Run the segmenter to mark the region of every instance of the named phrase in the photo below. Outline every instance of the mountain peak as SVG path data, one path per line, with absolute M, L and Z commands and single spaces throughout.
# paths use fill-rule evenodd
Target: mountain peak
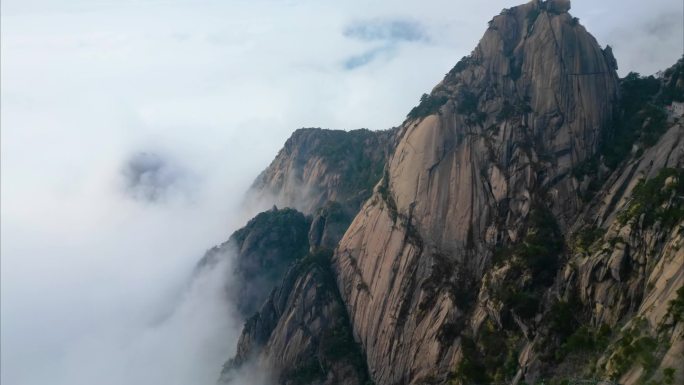
M 313 220 L 308 238 L 331 253 L 314 260 L 330 274 L 311 292 L 292 290 L 286 279 L 277 293 L 292 294 L 287 301 L 294 304 L 276 317 L 269 303 L 256 320 L 276 320 L 282 327 L 275 327 L 261 356 L 274 361 L 280 384 L 292 383 L 280 354 L 298 352 L 311 359 L 286 361 L 299 373 L 312 371 L 314 379 L 305 379 L 301 384 L 358 384 L 367 377 L 379 385 L 506 383 L 536 382 L 540 377 L 562 382 L 586 369 L 630 385 L 638 383 L 638 372 L 623 363 L 637 360 L 617 346 L 590 353 L 578 350 L 566 360 L 571 339 L 590 339 L 593 350 L 608 336 L 619 341 L 623 332 L 652 338 L 657 324 L 659 340 L 680 341 L 682 327 L 660 328 L 674 318 L 665 304 L 679 294 L 683 279 L 684 248 L 673 247 L 684 240 L 674 225 L 682 227 L 682 205 L 677 198 L 682 188 L 684 125 L 665 125 L 668 116 L 649 99 L 682 100 L 679 69 L 667 70 L 663 82 L 633 76 L 621 102 L 616 61 L 609 46 L 604 49 L 569 12 L 569 0 L 534 1 L 508 9 L 493 18 L 476 48 L 447 74 L 429 95 L 425 93 L 400 127 L 375 139 L 370 132 L 344 133 L 323 130 L 297 133 L 255 185 L 280 197 L 304 197 L 302 185 L 326 192 L 313 202 L 342 201 L 348 196 L 342 188 L 357 179 L 370 181 L 353 196 L 366 196 L 365 190 L 379 180 L 346 230 L 346 219 L 330 233 L 332 241 L 344 234 L 332 253 L 333 241 L 324 242 L 328 216 Z M 306 336 L 326 335 L 331 329 L 352 356 L 332 361 L 312 344 L 298 344 L 300 334 L 292 333 L 291 319 L 306 326 L 339 305 L 345 306 L 343 317 L 350 329 L 331 324 L 307 329 Z M 630 126 L 649 133 L 658 143 L 651 148 L 634 150 L 622 168 L 603 167 L 606 144 L 618 133 L 625 133 L 628 155 L 636 136 Z M 651 357 L 651 361 L 674 367 L 672 352 L 682 352 L 681 341 Z M 317 293 L 335 300 L 322 308 L 299 306 Z M 356 363 L 348 376 L 337 378 L 336 364 Z M 242 336 L 249 342 L 262 334 L 257 321 Z M 375 156 L 353 156 L 350 148 L 362 149 Z M 592 188 L 602 190 L 589 201 L 584 193 Z M 630 94 L 635 111 L 623 108 Z M 652 319 L 650 332 L 644 323 L 646 315 Z M 672 383 L 682 375 L 668 371 Z M 369 163 L 377 172 L 368 175 Z M 624 321 L 630 329 L 618 330 Z
M 490 267 L 495 248 L 518 243 L 536 229 L 553 229 L 557 236 L 580 210 L 577 188 L 571 177 L 572 168 L 597 153 L 604 130 L 611 126 L 618 97 L 618 78 L 611 60 L 594 38 L 568 13 L 569 1 L 534 1 L 506 10 L 494 17 L 472 54 L 460 61 L 408 116 L 397 135 L 397 145 L 388 162 L 384 178 L 338 246 L 334 260 L 343 299 L 347 302 L 350 317 L 368 358 L 368 365 L 378 384 L 419 383 L 435 373 L 447 373 L 463 359 L 467 347 L 456 341 L 454 335 L 466 336 L 481 325 L 483 313 L 469 320 L 463 314 L 473 314 L 475 295 Z M 555 271 L 525 272 L 541 282 L 532 290 L 543 292 Z M 558 263 L 555 255 L 548 264 L 556 268 Z M 399 335 L 402 339 L 398 346 L 391 341 Z M 490 315 L 496 324 L 498 315 L 493 310 Z M 404 297 L 404 292 L 421 293 Z

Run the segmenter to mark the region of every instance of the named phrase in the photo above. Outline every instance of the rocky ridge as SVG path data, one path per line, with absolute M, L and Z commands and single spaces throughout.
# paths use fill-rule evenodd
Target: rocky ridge
M 341 133 L 322 130 L 298 130 L 254 185 L 252 194 L 309 212 L 307 252 L 288 262 L 289 268 L 259 311 L 247 321 L 236 355 L 224 368 L 223 381 L 229 382 L 232 370 L 253 359 L 272 369 L 275 382 L 283 384 L 361 384 L 370 379 L 376 384 L 464 384 L 493 382 L 532 383 L 543 378 L 552 383 L 580 375 L 617 380 L 623 384 L 682 384 L 684 288 L 684 231 L 684 127 L 678 121 L 668 121 L 662 106 L 674 100 L 684 101 L 684 59 L 665 73 L 665 78 L 616 77 L 617 64 L 609 46 L 603 49 L 569 12 L 570 1 L 532 1 L 496 15 L 474 52 L 457 64 L 396 130 L 354 138 L 356 152 L 320 151 L 323 142 Z M 373 172 L 355 174 L 369 160 Z M 348 184 L 357 177 L 364 183 Z
M 258 176 L 247 196 L 250 202 L 272 202 L 279 206 L 292 207 L 306 214 L 313 214 L 315 210 L 330 201 L 338 202 L 357 211 L 361 204 L 370 196 L 373 187 L 381 177 L 387 155 L 391 148 L 395 130 L 373 131 L 362 129 L 349 131 L 335 130 L 325 130 L 318 128 L 303 128 L 294 132 L 269 167 Z

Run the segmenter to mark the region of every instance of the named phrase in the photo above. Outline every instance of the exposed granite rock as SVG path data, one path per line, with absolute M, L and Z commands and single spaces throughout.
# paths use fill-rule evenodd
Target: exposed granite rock
M 571 9 L 571 4 L 570 0 L 550 0 L 545 3 L 546 7 L 546 8 L 549 12 L 558 13 L 558 14 L 567 12 Z
M 339 295 L 330 266 L 331 249 L 339 242 L 354 214 L 337 202 L 329 202 L 317 211 L 308 229 L 308 242 L 301 242 L 300 226 L 303 215 L 291 209 L 276 210 L 260 214 L 231 238 L 238 242 L 248 238 L 247 234 L 266 240 L 257 247 L 246 248 L 252 252 L 246 256 L 251 261 L 261 261 L 273 255 L 281 255 L 286 247 L 291 250 L 295 244 L 298 255 L 293 258 L 281 258 L 266 266 L 242 263 L 236 269 L 241 278 L 250 273 L 257 278 L 247 281 L 253 291 L 255 284 L 261 284 L 259 294 L 268 289 L 270 294 L 265 302 L 253 296 L 247 298 L 247 305 L 263 304 L 258 312 L 247 319 L 238 344 L 236 356 L 229 360 L 224 367 L 219 382 L 230 384 L 242 369 L 254 367 L 272 377 L 271 382 L 284 385 L 326 384 L 365 385 L 369 378 L 363 353 L 353 337 L 347 313 Z M 268 242 L 274 240 L 268 234 L 290 226 L 296 227 L 296 242 L 289 243 Z M 299 247 L 305 243 L 309 249 L 302 251 Z M 283 274 L 277 277 L 271 277 L 272 273 Z M 275 280 L 265 282 L 264 276 Z
M 609 378 L 631 385 L 651 379 L 683 382 L 684 370 L 674 370 L 684 353 L 682 316 L 672 310 L 679 294 L 684 307 L 683 201 L 684 136 L 682 124 L 671 125 L 664 134 L 650 132 L 655 120 L 644 116 L 629 145 L 634 149 L 615 156 L 606 150 L 621 131 L 613 124 L 625 122 L 625 102 L 618 100 L 617 63 L 610 48 L 602 49 L 569 12 L 569 0 L 532 1 L 495 17 L 474 53 L 460 61 L 394 132 L 298 130 L 254 185 L 255 195 L 314 214 L 308 233 L 309 256 L 296 262 L 259 312 L 246 323 L 236 357 L 227 364 L 222 379 L 228 381 L 233 370 L 251 359 L 272 370 L 278 384 L 360 384 L 370 378 L 378 385 L 514 382 L 586 376 Z M 662 81 L 661 90 L 643 97 L 660 101 L 649 107 L 656 117 L 663 102 L 684 98 L 679 86 L 680 67 L 674 66 Z M 646 356 L 629 356 L 638 340 L 651 347 L 649 369 L 640 364 Z M 343 336 L 348 356 L 332 356 L 330 336 Z M 578 176 L 578 170 L 593 162 L 591 177 Z M 337 244 L 332 262 L 320 256 Z M 644 191 L 652 192 L 656 203 L 644 201 Z M 347 230 L 349 219 L 369 196 Z
M 684 226 L 684 204 L 678 196 L 684 195 L 684 184 L 680 185 L 677 177 L 665 176 L 671 174 L 684 176 L 684 151 L 678 143 L 684 138 L 684 127 L 678 124 L 670 127 L 657 144 L 624 164 L 609 177 L 598 194 L 578 218 L 571 238 L 596 229 L 602 229 L 586 249 L 575 247 L 554 287 L 552 298 L 568 301 L 577 300 L 575 306 L 576 318 L 592 330 L 607 328 L 612 331 L 612 343 L 603 351 L 582 352 L 574 373 L 583 372 L 587 376 L 601 376 L 611 378 L 622 384 L 636 384 L 652 379 L 662 379 L 663 369 L 671 367 L 676 354 L 684 349 L 684 341 L 681 337 L 681 323 L 668 320 L 668 306 L 677 296 L 677 290 L 684 285 L 684 250 L 681 230 Z M 627 337 L 632 338 L 651 338 L 658 343 L 648 351 L 648 358 L 657 364 L 651 371 L 645 371 L 642 366 L 643 359 L 628 357 L 628 364 L 618 363 L 626 353 L 621 343 Z M 654 194 L 652 202 L 660 208 L 651 213 L 643 215 L 636 207 L 645 203 L 635 201 L 635 190 L 647 184 L 665 193 L 670 188 L 673 193 Z M 541 366 L 540 355 L 528 357 L 528 367 Z M 565 373 L 551 367 L 542 375 L 559 376 Z M 684 371 L 678 370 L 673 373 L 678 381 L 684 380 Z M 538 340 L 531 343 L 529 349 L 540 350 Z M 651 215 L 655 221 L 648 220 Z
M 227 362 L 220 381 L 228 384 L 240 369 L 253 365 L 273 375 L 277 384 L 365 384 L 368 379 L 365 360 L 352 335 L 348 318 L 331 274 L 329 256 L 345 232 L 361 204 L 370 194 L 373 186 L 380 178 L 394 130 L 373 132 L 368 130 L 342 131 L 315 129 L 300 129 L 292 135 L 269 168 L 258 177 L 249 193 L 251 203 L 276 202 L 280 205 L 296 207 L 310 214 L 307 218 L 293 209 L 273 210 L 259 215 L 232 237 L 230 241 L 210 253 L 215 254 L 232 245 L 237 245 L 239 250 L 236 272 L 240 286 L 237 301 L 243 316 L 248 319 L 239 342 L 236 356 Z M 286 219 L 278 215 L 279 211 L 291 214 Z M 303 223 L 306 227 L 305 240 L 301 240 Z
M 389 159 L 387 175 L 349 228 L 334 257 L 338 282 L 356 333 L 366 353 L 372 377 L 377 384 L 418 384 L 429 378 L 448 379 L 468 353 L 456 337 L 467 334 L 463 327 L 445 338 L 444 330 L 451 325 L 464 324 L 473 307 L 466 301 L 459 303 L 463 296 L 457 287 L 477 287 L 490 265 L 494 248 L 525 238 L 528 217 L 534 205 L 549 206 L 562 229 L 568 227 L 581 205 L 569 171 L 598 150 L 602 129 L 611 122 L 617 97 L 617 74 L 593 37 L 566 13 L 561 1 L 552 3 L 561 8 L 550 11 L 540 2 L 532 2 L 506 11 L 492 20 L 489 28 L 472 55 L 459 63 L 433 91 L 430 100 L 446 100 L 435 113 L 407 120 L 399 131 L 396 149 Z M 441 283 L 431 287 L 437 276 Z
M 313 218 L 309 233 L 309 237 L 310 251 L 313 252 L 318 249 L 329 249 L 331 250 L 335 248 L 349 226 L 356 213 L 336 202 L 329 202 L 324 206 L 317 210 Z
M 380 131 L 372 131 L 364 129 L 348 131 L 307 128 L 295 131 L 271 164 L 255 181 L 248 196 L 249 201 L 261 204 L 292 207 L 307 214 L 314 214 L 317 209 L 322 207 L 329 201 L 335 201 L 357 211 L 362 203 L 370 196 L 373 187 L 381 177 L 387 154 L 392 144 L 394 130 Z
M 329 265 L 329 258 L 332 252 L 328 250 L 313 253 L 298 262 L 289 270 L 282 283 L 271 295 L 258 313 L 248 320 L 238 343 L 237 355 L 225 365 L 219 382 L 230 384 L 235 370 L 251 360 L 257 360 L 262 369 L 269 371 L 275 383 L 285 385 L 310 384 L 333 385 L 365 385 L 368 379 L 365 360 L 358 344 L 354 341 L 344 305 L 339 296 Z

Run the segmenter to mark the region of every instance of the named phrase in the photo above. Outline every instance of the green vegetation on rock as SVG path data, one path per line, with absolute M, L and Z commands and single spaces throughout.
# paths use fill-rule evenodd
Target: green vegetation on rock
M 449 384 L 456 385 L 462 385 L 510 382 L 514 378 L 518 368 L 518 357 L 521 346 L 521 337 L 515 333 L 498 329 L 495 323 L 488 319 L 481 326 L 476 338 L 461 336 L 460 340 L 462 356 L 462 360 L 458 363 L 450 376 Z
M 234 232 L 228 242 L 209 251 L 200 265 L 227 253 L 237 253 L 235 261 L 235 278 L 233 282 L 235 293 L 235 300 L 238 310 L 243 317 L 248 317 L 255 313 L 266 299 L 272 289 L 280 280 L 292 262 L 306 254 L 309 248 L 308 235 L 310 220 L 300 212 L 290 208 L 282 209 L 274 208 L 259 214 L 251 220 L 242 228 Z
M 684 54 L 673 67 L 671 67 L 664 71 L 664 83 L 658 99 L 659 104 L 668 105 L 674 101 L 679 102 L 684 102 Z
M 644 146 L 649 147 L 655 144 L 666 128 L 666 114 L 662 105 L 654 104 L 654 99 L 660 88 L 660 81 L 652 76 L 642 77 L 637 73 L 630 73 L 620 81 L 621 96 L 620 113 L 614 124 L 614 129 L 611 136 L 607 138 L 602 147 L 601 151 L 605 165 L 612 169 L 616 168 L 630 153 L 634 144 L 640 141 Z
M 590 247 L 597 241 L 601 239 L 605 233 L 604 229 L 593 226 L 585 226 L 576 233 L 572 239 L 572 248 L 574 252 L 587 253 L 590 251 Z
M 455 75 L 462 72 L 467 68 L 471 66 L 479 64 L 479 62 L 472 56 L 465 56 L 460 60 L 459 60 L 455 66 L 447 73 L 447 77 Z
M 641 378 L 647 378 L 652 376 L 656 368 L 659 360 L 657 359 L 658 349 L 663 347 L 661 343 L 655 338 L 644 333 L 646 320 L 641 319 L 637 319 L 632 326 L 621 331 L 616 342 L 612 345 L 610 350 L 612 353 L 609 358 L 606 368 L 608 376 L 612 379 L 617 380 L 631 368 L 635 365 L 641 366 L 644 371 Z
M 285 383 L 295 385 L 307 385 L 318 382 L 317 380 L 321 380 L 325 378 L 325 371 L 319 362 L 315 357 L 311 357 L 310 359 L 288 370 L 281 375 L 281 380 Z
M 468 337 L 462 336 L 460 342 L 462 357 L 455 370 L 452 375 L 452 378 L 449 384 L 457 384 L 461 385 L 470 384 L 485 384 L 490 382 L 491 380 L 487 373 L 487 369 L 481 361 L 481 356 L 474 341 Z
M 594 156 L 577 165 L 572 172 L 579 181 L 586 177 L 590 178 L 589 185 L 581 198 L 585 201 L 589 201 L 600 189 L 603 182 L 599 176 L 598 171 L 602 165 L 610 169 L 615 169 L 626 160 L 630 158 L 635 146 L 639 147 L 634 156 L 640 156 L 645 149 L 655 145 L 668 128 L 667 115 L 665 108 L 674 101 L 684 101 L 684 57 L 673 66 L 665 71 L 663 78 L 656 78 L 652 76 L 643 77 L 637 73 L 632 72 L 620 80 L 620 101 L 610 129 L 604 131 L 599 150 Z
M 347 363 L 354 368 L 361 379 L 366 381 L 366 384 L 371 384 L 364 354 L 360 346 L 354 339 L 345 305 L 339 293 L 336 281 L 330 265 L 333 253 L 331 249 L 322 248 L 309 253 L 295 263 L 293 272 L 295 276 L 303 276 L 307 274 L 314 274 L 318 285 L 317 290 L 318 294 L 328 302 L 332 304 L 333 313 L 326 325 L 322 325 L 320 337 L 317 342 L 318 348 L 310 363 L 305 366 L 305 370 L 297 371 L 288 375 L 287 379 L 295 381 L 303 380 L 297 384 L 311 383 L 315 379 L 323 377 L 329 370 L 331 366 L 341 363 Z
M 342 177 L 338 188 L 340 196 L 347 196 L 363 201 L 371 194 L 372 189 L 382 176 L 385 160 L 385 154 L 382 143 L 378 138 L 378 133 L 365 129 L 360 129 L 351 131 L 331 130 L 321 130 L 320 138 L 312 148 L 311 156 L 319 156 L 327 162 L 330 170 L 339 170 Z M 357 197 L 358 193 L 363 196 Z
M 666 228 L 671 228 L 684 218 L 684 174 L 684 170 L 669 168 L 661 169 L 654 178 L 647 180 L 641 180 L 633 190 L 629 204 L 619 213 L 618 220 L 623 224 L 643 216 L 643 226 L 647 227 L 658 221 Z
M 608 325 L 602 325 L 598 330 L 594 330 L 586 326 L 581 326 L 573 333 L 568 337 L 561 347 L 561 354 L 565 355 L 572 353 L 602 352 L 608 345 L 612 331 Z
M 423 94 L 420 99 L 419 105 L 415 107 L 408 113 L 407 118 L 412 120 L 422 118 L 430 115 L 439 112 L 439 110 L 449 99 L 445 96 L 439 96 L 433 95 Z
M 563 235 L 554 217 L 548 209 L 540 206 L 532 209 L 528 217 L 528 229 L 522 241 L 512 246 L 501 248 L 494 254 L 494 263 L 499 265 L 507 261 L 515 268 L 531 271 L 535 284 L 550 285 L 558 268 L 559 257 L 563 250 L 564 244 Z
M 677 290 L 677 297 L 668 303 L 667 316 L 672 317 L 672 322 L 675 323 L 679 322 L 684 321 L 684 285 Z
M 642 77 L 637 73 L 631 72 L 624 78 L 620 80 L 620 87 L 621 95 L 619 111 L 614 122 L 613 129 L 607 131 L 608 135 L 604 139 L 598 155 L 603 157 L 603 162 L 608 168 L 615 169 L 630 154 L 635 143 L 645 147 L 652 147 L 667 129 L 667 115 L 662 101 L 657 100 L 657 96 L 661 89 L 661 81 L 652 76 Z

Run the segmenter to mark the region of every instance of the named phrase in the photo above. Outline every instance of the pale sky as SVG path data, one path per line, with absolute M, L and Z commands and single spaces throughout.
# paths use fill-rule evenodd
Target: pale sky
M 3 0 L 1 7 L 1 268 L 1 381 L 3 385 L 124 385 L 200 385 L 212 383 L 233 347 L 240 323 L 230 318 L 220 296 L 221 273 L 188 284 L 192 268 L 205 249 L 225 239 L 252 214 L 240 206 L 245 188 L 273 157 L 293 130 L 302 127 L 385 129 L 400 124 L 423 92 L 428 92 L 459 59 L 472 51 L 493 15 L 520 2 L 499 0 L 344 1 L 191 0 Z M 648 75 L 673 64 L 684 52 L 684 6 L 681 0 L 574 0 L 572 11 L 603 46 L 611 44 L 623 75 L 632 70 Z

